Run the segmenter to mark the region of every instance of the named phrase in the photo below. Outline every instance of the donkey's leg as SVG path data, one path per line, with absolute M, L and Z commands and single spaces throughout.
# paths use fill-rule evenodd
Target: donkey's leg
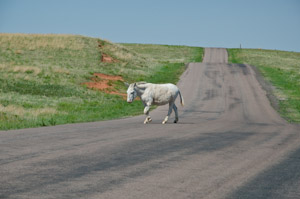
M 175 114 L 175 118 L 174 123 L 177 123 L 178 121 L 178 114 L 177 107 L 174 102 L 173 107 Z
M 145 105 L 144 112 L 145 115 L 147 115 L 146 120 L 145 118 L 144 124 L 148 123 L 152 121 L 151 117 L 149 115 L 150 105 Z
M 168 115 L 166 116 L 162 123 L 163 124 L 165 124 L 168 120 L 169 116 L 171 115 L 174 102 L 170 102 L 169 105 Z

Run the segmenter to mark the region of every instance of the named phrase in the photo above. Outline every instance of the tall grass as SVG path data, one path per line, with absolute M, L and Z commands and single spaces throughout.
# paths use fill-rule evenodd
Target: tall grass
M 300 53 L 296 52 L 291 52 L 270 50 L 252 49 L 228 49 L 229 55 L 229 60 L 233 63 L 246 63 L 252 65 L 259 67 L 258 68 L 265 78 L 275 86 L 273 93 L 279 101 L 279 111 L 282 116 L 291 122 L 300 122 Z
M 123 117 L 142 113 L 142 105 L 139 100 L 129 105 L 122 97 L 86 88 L 82 83 L 89 81 L 95 72 L 113 75 L 121 75 L 127 82 L 142 81 L 164 82 L 169 81 L 175 83 L 185 67 L 185 63 L 201 58 L 203 48 L 170 46 L 158 53 L 158 49 L 166 47 L 156 46 L 157 50 L 153 50 L 154 46 L 145 44 L 143 53 L 138 46 L 117 44 L 104 40 L 74 35 L 45 35 L 11 34 L 0 34 L 0 129 L 11 129 L 44 126 L 80 122 L 104 120 Z M 115 59 L 115 63 L 101 63 L 101 57 L 104 52 Z M 122 82 L 117 82 L 116 88 L 121 92 L 126 92 L 126 88 Z M 166 76 L 172 76 L 172 79 L 167 79 Z M 180 59 L 176 58 L 181 54 Z

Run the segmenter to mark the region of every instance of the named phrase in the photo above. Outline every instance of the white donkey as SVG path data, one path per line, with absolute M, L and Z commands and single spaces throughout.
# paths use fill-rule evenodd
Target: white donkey
M 168 114 L 163 121 L 162 124 L 165 124 L 168 120 L 169 117 L 172 112 L 173 108 L 175 112 L 175 118 L 174 123 L 178 123 L 178 113 L 177 108 L 175 104 L 175 101 L 179 93 L 180 99 L 180 101 L 182 106 L 184 105 L 184 101 L 179 90 L 177 86 L 173 84 L 155 84 L 143 82 L 139 82 L 137 83 L 127 84 L 128 88 L 127 93 L 127 102 L 130 103 L 138 96 L 140 97 L 144 105 L 144 114 L 147 115 L 146 120 L 145 118 L 144 124 L 148 123 L 152 121 L 151 117 L 149 115 L 149 110 L 151 105 L 164 105 L 168 103 L 169 103 L 169 109 Z

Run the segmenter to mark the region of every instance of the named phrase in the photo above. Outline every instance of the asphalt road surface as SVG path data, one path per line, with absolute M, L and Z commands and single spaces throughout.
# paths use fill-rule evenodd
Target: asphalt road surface
M 289 124 L 281 118 L 271 106 L 263 89 L 257 79 L 255 71 L 249 65 L 227 64 L 227 54 L 226 49 L 206 48 L 203 63 L 190 63 L 178 84 L 185 101 L 185 107 L 181 107 L 178 98 L 179 124 L 173 124 L 174 113 L 167 124 L 163 125 L 161 123 L 167 113 L 168 106 L 160 107 L 150 113 L 154 122 L 144 125 L 144 116 L 140 116 L 117 120 L 89 123 L 63 125 L 50 127 L 0 132 L 0 198 L 44 199 L 81 198 L 89 198 L 93 199 L 106 198 L 120 199 L 125 198 L 168 198 L 172 199 L 193 198 L 252 198 L 300 198 L 300 133 L 299 126 Z

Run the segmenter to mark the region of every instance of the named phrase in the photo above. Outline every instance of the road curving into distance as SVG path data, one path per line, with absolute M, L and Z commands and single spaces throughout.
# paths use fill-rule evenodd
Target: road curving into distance
M 0 132 L 0 198 L 28 198 L 32 199 L 53 198 L 119 198 L 180 198 L 203 198 L 207 199 L 226 198 L 300 198 L 300 136 L 299 126 L 287 124 L 270 105 L 265 92 L 257 80 L 255 71 L 249 65 L 239 64 L 227 64 L 227 49 L 206 48 L 203 63 L 190 63 L 181 78 L 178 84 L 185 101 L 185 107 L 181 107 L 179 101 L 176 102 L 179 110 L 179 124 L 173 124 L 174 113 L 166 125 L 160 124 L 167 113 L 168 106 L 160 107 L 150 113 L 154 122 L 143 125 L 144 116 L 140 116 L 110 121 L 64 125 L 49 127 Z

